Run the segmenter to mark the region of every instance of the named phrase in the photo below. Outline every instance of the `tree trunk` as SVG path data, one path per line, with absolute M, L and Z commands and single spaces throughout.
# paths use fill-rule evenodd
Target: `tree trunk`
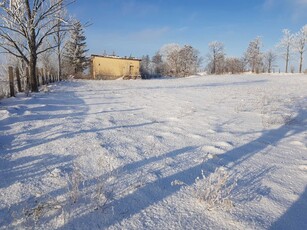
M 30 35 L 29 43 L 30 53 L 29 63 L 30 79 L 31 91 L 34 92 L 38 92 L 38 88 L 36 72 L 37 59 L 37 55 L 36 38 L 36 33 L 35 28 L 31 28 Z
M 9 81 L 10 95 L 11 97 L 15 97 L 14 80 L 13 67 L 10 66 L 8 70 L 9 74 Z
M 290 50 L 289 52 L 289 47 L 287 48 L 286 59 L 286 65 L 285 72 L 288 73 L 288 68 L 289 58 L 289 54 Z
M 58 69 L 58 81 L 61 81 L 62 70 L 61 61 L 61 36 L 60 32 L 61 28 L 61 23 L 58 19 L 57 32 L 56 32 L 57 48 L 57 53 Z
M 31 91 L 34 92 L 38 92 L 38 88 L 36 74 L 36 70 L 37 58 L 35 53 L 31 53 L 30 56 L 29 67 L 30 77 L 30 81 Z
M 300 60 L 299 69 L 299 73 L 302 73 L 302 69 L 303 59 L 303 52 L 300 52 Z
M 214 49 L 213 51 L 213 68 L 212 73 L 215 74 L 216 74 L 216 64 L 217 60 L 216 59 L 216 54 Z
M 20 76 L 20 72 L 18 67 L 16 67 L 15 70 L 17 82 L 18 92 L 22 92 L 21 81 Z
M 61 58 L 60 47 L 58 47 L 58 81 L 61 81 L 62 70 L 60 69 L 62 69 L 61 62 Z

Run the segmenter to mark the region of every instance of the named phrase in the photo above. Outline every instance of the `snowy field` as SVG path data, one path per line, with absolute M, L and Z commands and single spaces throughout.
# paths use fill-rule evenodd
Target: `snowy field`
M 181 79 L 119 81 L 71 81 L 49 85 L 49 92 L 33 94 L 28 98 L 21 96 L 0 100 L 0 229 L 307 229 L 307 75 L 272 76 L 262 75 L 236 76 L 197 76 Z

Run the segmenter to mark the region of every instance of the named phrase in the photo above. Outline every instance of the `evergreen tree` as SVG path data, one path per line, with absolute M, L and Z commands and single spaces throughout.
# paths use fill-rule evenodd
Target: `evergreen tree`
M 67 42 L 65 55 L 64 55 L 66 63 L 71 67 L 71 71 L 73 74 L 82 73 L 88 67 L 89 63 L 89 58 L 85 56 L 88 49 L 86 49 L 86 38 L 84 34 L 84 28 L 80 22 L 76 21 L 72 30 L 71 31 L 70 36 L 70 40 Z

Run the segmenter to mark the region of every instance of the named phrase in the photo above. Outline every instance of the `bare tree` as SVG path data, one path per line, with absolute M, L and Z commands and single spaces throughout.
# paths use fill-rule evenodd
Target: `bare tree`
M 189 45 L 185 45 L 185 46 L 181 48 L 178 54 L 179 56 L 179 76 L 185 77 L 197 73 L 197 70 L 200 64 L 201 59 L 199 57 L 199 51 Z
M 153 74 L 157 77 L 159 77 L 166 73 L 166 65 L 163 61 L 162 56 L 158 51 L 152 58 L 152 62 Z
M 270 73 L 272 72 L 272 69 L 273 65 L 277 58 L 277 55 L 271 50 L 267 51 L 264 55 L 264 65 L 267 69 L 267 72 Z
M 225 59 L 224 72 L 229 73 L 235 74 L 242 73 L 244 72 L 244 68 L 245 64 L 244 65 L 244 60 L 240 59 L 241 58 L 232 57 L 228 57 Z
M 209 70 L 211 74 L 219 74 L 223 73 L 224 67 L 225 54 L 224 51 L 224 44 L 220 42 L 216 41 L 209 43 L 209 53 L 207 56 L 209 62 L 207 67 L 209 67 Z
M 262 42 L 260 37 L 255 38 L 257 39 L 252 40 L 249 44 L 247 51 L 246 51 L 244 56 L 247 63 L 250 67 L 252 72 L 255 73 L 259 73 L 262 67 L 262 58 L 263 58 L 262 54 L 260 50 L 262 45 Z
M 147 79 L 150 78 L 152 70 L 151 72 L 151 61 L 149 55 L 146 55 L 142 57 L 140 67 L 140 72 L 143 79 Z
M 165 70 L 165 74 L 172 76 L 181 77 L 183 77 L 196 73 L 197 70 L 200 64 L 200 60 L 199 53 L 196 49 L 189 45 L 184 45 L 182 48 L 180 45 L 176 44 L 167 44 L 162 47 L 159 52 L 159 55 L 161 55 L 163 63 L 165 63 L 163 65 L 159 64 L 159 67 L 162 67 L 163 70 Z M 159 61 L 159 57 L 157 56 L 155 61 Z
M 181 48 L 179 44 L 166 44 L 161 48 L 159 52 L 162 56 L 164 63 L 166 63 L 167 67 L 166 75 L 167 74 L 173 76 L 177 76 L 179 72 L 179 63 L 180 61 L 179 56 L 179 52 Z
M 295 50 L 299 53 L 299 73 L 302 73 L 303 59 L 304 53 L 306 52 L 307 48 L 306 44 L 307 42 L 307 25 L 304 25 L 301 29 L 296 35 L 295 33 L 294 40 L 294 46 Z
M 37 92 L 38 88 L 36 76 L 36 69 L 38 56 L 50 49 L 56 48 L 55 46 L 43 47 L 42 45 L 46 39 L 56 33 L 55 29 L 58 25 L 59 21 L 65 21 L 65 19 L 60 17 L 59 13 L 68 3 L 63 4 L 65 0 L 3 0 L 0 5 L 0 35 L 1 41 L 0 46 L 8 53 L 16 57 L 23 59 L 29 67 L 30 71 L 30 82 L 32 91 Z
M 40 64 L 47 73 L 49 73 L 53 75 L 55 75 L 57 71 L 55 59 L 54 52 L 51 52 L 54 50 L 48 50 L 40 55 Z
M 288 29 L 285 29 L 281 32 L 283 32 L 283 36 L 281 40 L 277 46 L 279 49 L 281 53 L 282 58 L 285 59 L 285 72 L 288 73 L 288 70 L 291 53 L 293 46 L 294 37 Z
M 62 20 L 62 18 L 67 18 L 67 14 L 68 15 L 66 10 L 63 6 L 60 11 L 57 12 L 57 14 L 56 19 L 57 17 L 56 23 L 56 27 L 54 28 L 55 32 L 53 35 L 53 41 L 56 47 L 57 63 L 57 74 L 58 80 L 61 80 L 62 74 L 62 58 L 64 51 L 64 44 L 66 37 L 67 39 L 68 31 L 65 29 L 67 25 L 67 22 Z

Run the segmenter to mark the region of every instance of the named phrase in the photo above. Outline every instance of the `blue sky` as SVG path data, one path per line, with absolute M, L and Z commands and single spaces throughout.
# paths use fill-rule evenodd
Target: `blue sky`
M 282 29 L 286 28 L 296 33 L 307 21 L 307 0 L 182 0 L 95 0 L 91 1 L 77 0 L 75 4 L 70 7 L 70 12 L 83 23 L 88 21 L 93 24 L 86 29 L 87 43 L 89 50 L 89 54 L 101 54 L 105 51 L 110 54 L 114 51 L 117 55 L 124 56 L 132 55 L 139 57 L 147 54 L 152 55 L 164 45 L 170 43 L 189 44 L 199 50 L 201 55 L 206 56 L 208 43 L 216 40 L 224 43 L 227 56 L 241 56 L 251 40 L 258 36 L 262 37 L 263 45 L 263 51 L 274 47 L 282 35 Z

